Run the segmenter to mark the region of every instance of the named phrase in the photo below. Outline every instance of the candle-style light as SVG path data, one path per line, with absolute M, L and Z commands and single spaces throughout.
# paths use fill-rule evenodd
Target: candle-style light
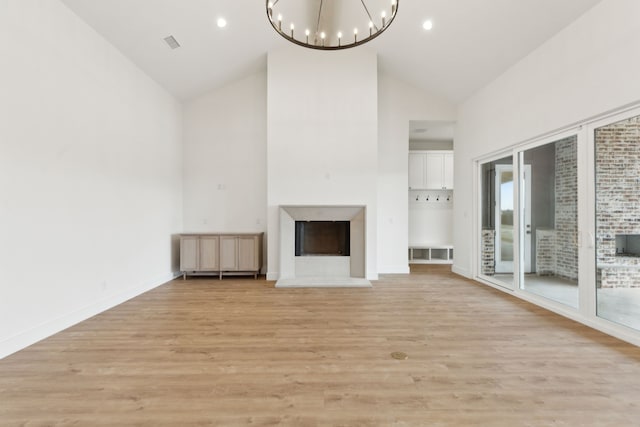
M 381 13 L 382 21 L 382 27 L 384 28 L 386 24 L 386 11 L 382 11 Z
M 369 30 L 370 36 L 372 36 L 373 28 L 374 25 L 372 21 L 370 21 L 369 24 Z
M 337 34 L 338 40 L 338 46 L 342 46 L 341 45 L 342 32 L 339 31 Z
M 291 38 L 294 38 L 294 23 L 291 23 L 290 28 L 291 34 Z
M 278 16 L 278 27 L 279 31 L 282 31 L 282 16 L 280 13 Z
M 308 45 L 309 43 L 309 39 L 310 31 L 311 30 L 307 29 L 305 30 L 306 42 Z
M 358 29 L 356 28 L 354 28 L 354 43 L 358 43 L 357 42 Z
M 323 46 L 325 45 L 325 41 L 326 35 L 324 32 L 321 32 L 322 47 Z
M 273 3 L 271 2 L 269 2 L 267 8 L 268 8 L 268 12 L 269 18 L 272 22 L 273 20 Z
M 396 11 L 397 4 L 396 0 L 391 0 L 392 10 L 392 15 L 394 15 Z

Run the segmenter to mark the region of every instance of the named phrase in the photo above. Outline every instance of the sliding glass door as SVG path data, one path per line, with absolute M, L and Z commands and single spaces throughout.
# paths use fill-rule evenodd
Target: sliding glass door
M 513 157 L 510 156 L 484 163 L 481 168 L 482 178 L 482 223 L 480 256 L 481 274 L 496 280 L 499 285 L 510 288 L 514 287 L 514 277 L 515 241 L 516 233 L 514 221 L 515 204 L 514 194 L 515 182 L 514 178 Z
M 476 276 L 481 280 L 511 291 L 520 297 L 635 343 L 640 342 L 640 106 L 594 120 L 577 127 L 515 147 L 506 154 L 478 161 L 478 210 L 476 242 Z
M 525 291 L 577 309 L 579 299 L 578 286 L 578 186 L 577 135 L 572 135 L 567 137 L 525 150 L 519 153 L 521 175 L 520 184 L 521 216 L 522 220 L 521 237 L 524 269 L 520 286 Z
M 595 128 L 593 133 L 595 166 L 595 198 L 596 284 L 597 316 L 635 330 L 640 330 L 640 116 L 635 116 L 626 119 Z

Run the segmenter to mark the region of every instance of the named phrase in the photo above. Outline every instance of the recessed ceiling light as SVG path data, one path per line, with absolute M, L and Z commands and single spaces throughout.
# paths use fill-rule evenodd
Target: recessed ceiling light
M 227 23 L 226 19 L 225 19 L 221 17 L 217 21 L 217 25 L 219 28 L 223 28 L 226 27 Z
M 430 20 L 426 20 L 423 24 L 423 29 L 428 31 L 432 29 L 433 27 L 433 22 Z

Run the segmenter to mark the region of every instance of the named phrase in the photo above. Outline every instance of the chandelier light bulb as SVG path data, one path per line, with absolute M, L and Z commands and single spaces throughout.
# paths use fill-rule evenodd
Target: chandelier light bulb
M 290 26 L 291 36 L 293 39 L 294 35 L 294 23 L 291 23 Z
M 428 31 L 432 29 L 433 27 L 433 22 L 430 20 L 426 20 L 423 24 L 423 29 Z
M 278 16 L 278 28 L 281 32 L 282 28 L 282 16 L 280 13 Z

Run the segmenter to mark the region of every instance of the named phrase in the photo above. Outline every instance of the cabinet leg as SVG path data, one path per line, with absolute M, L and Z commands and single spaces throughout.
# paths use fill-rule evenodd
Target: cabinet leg
M 220 271 L 219 274 L 219 280 L 222 280 L 222 271 Z
M 254 273 L 254 280 L 257 280 L 257 273 Z
M 186 280 L 186 273 L 183 273 L 183 280 Z

